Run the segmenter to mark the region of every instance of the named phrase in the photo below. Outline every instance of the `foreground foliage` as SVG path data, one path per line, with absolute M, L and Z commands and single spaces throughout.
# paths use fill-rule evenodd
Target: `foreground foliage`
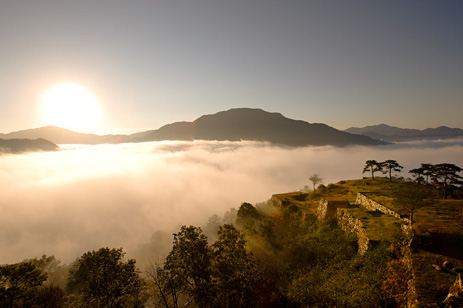
M 75 295 L 73 305 L 86 307 L 90 306 L 95 308 L 102 307 L 112 308 L 127 307 L 142 307 L 138 298 L 141 291 L 141 282 L 135 264 L 135 260 L 122 261 L 124 254 L 122 249 L 116 249 L 102 248 L 97 251 L 87 252 L 75 262 L 69 272 L 68 287 L 69 292 Z
M 167 257 L 164 266 L 153 268 L 150 274 L 161 300 L 158 304 L 168 307 L 175 307 L 187 305 L 198 307 L 252 307 L 256 294 L 255 290 L 258 279 L 258 271 L 251 254 L 246 251 L 244 237 L 233 225 L 227 224 L 219 227 L 218 238 L 215 243 L 209 246 L 206 237 L 199 228 L 192 226 L 183 226 L 178 234 L 174 234 L 174 244 L 172 250 Z
M 356 238 L 340 229 L 335 221 L 320 223 L 311 214 L 303 216 L 301 211 L 291 206 L 279 209 L 267 204 L 259 209 L 245 202 L 237 213 L 239 230 L 234 224 L 220 225 L 217 230 L 217 239 L 211 245 L 199 227 L 183 226 L 174 236 L 173 247 L 163 263 L 155 264 L 143 277 L 136 268 L 134 260 L 125 260 L 123 250 L 104 248 L 86 253 L 75 261 L 70 268 L 65 291 L 54 283 L 57 279 L 47 282 L 47 273 L 56 276 L 59 267 L 55 259 L 51 257 L 1 267 L 0 307 L 212 307 L 358 307 L 387 306 L 391 299 L 382 288 L 389 255 L 382 245 L 363 256 L 357 254 Z
M 409 303 L 409 282 L 416 275 L 412 272 L 410 257 L 402 248 L 412 241 L 392 237 L 370 238 L 375 242 L 364 256 L 358 254 L 357 238 L 353 234 L 342 231 L 335 220 L 320 222 L 309 208 L 300 209 L 305 205 L 313 205 L 319 201 L 314 197 L 355 198 L 357 190 L 400 211 L 414 222 L 414 246 L 442 253 L 445 246 L 452 248 L 447 257 L 461 251 L 461 208 L 444 200 L 429 206 L 429 200 L 438 197 L 434 188 L 421 181 L 411 183 L 394 179 L 377 178 L 373 180 L 360 180 L 319 186 L 315 194 L 292 193 L 285 197 L 295 201 L 274 205 L 270 202 L 255 205 L 243 203 L 239 209 L 228 212 L 223 218 L 212 216 L 204 229 L 193 226 L 183 226 L 173 237 L 173 246 L 165 259 L 154 264 L 144 274 L 137 269 L 135 260 L 127 259 L 122 249 L 103 248 L 86 253 L 69 266 L 63 266 L 52 256 L 29 260 L 14 264 L 0 265 L 0 307 L 48 307 L 52 308 L 89 307 L 154 307 L 394 307 L 403 307 Z M 445 297 L 446 287 L 439 291 Z

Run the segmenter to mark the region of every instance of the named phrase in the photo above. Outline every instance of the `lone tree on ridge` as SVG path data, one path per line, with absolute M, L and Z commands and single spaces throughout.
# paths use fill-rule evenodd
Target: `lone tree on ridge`
M 375 160 L 367 160 L 364 168 L 362 173 L 369 172 L 371 172 L 372 179 L 374 179 L 374 173 L 377 172 L 381 172 L 383 171 L 383 167 L 382 163 L 378 162 Z
M 313 183 L 313 186 L 314 196 L 316 191 L 316 186 L 319 184 L 323 183 L 323 178 L 321 178 L 318 174 L 314 174 L 309 178 L 312 183 Z
M 385 169 L 383 172 L 384 174 L 388 173 L 389 175 L 389 181 L 392 181 L 392 171 L 397 172 L 402 172 L 400 171 L 404 168 L 395 160 L 388 160 L 386 161 L 381 163 L 382 165 Z

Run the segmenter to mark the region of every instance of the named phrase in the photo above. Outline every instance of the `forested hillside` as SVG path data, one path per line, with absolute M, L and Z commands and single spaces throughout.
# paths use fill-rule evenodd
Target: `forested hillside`
M 63 265 L 54 257 L 43 257 L 0 266 L 0 307 L 393 307 L 439 305 L 443 302 L 463 265 L 463 254 L 461 226 L 462 202 L 457 200 L 440 200 L 416 210 L 413 232 L 406 232 L 393 220 L 389 223 L 384 213 L 364 209 L 356 203 L 356 194 L 361 193 L 390 207 L 406 218 L 408 214 L 396 201 L 396 193 L 411 183 L 396 179 L 376 178 L 341 182 L 325 186 L 321 184 L 312 192 L 297 192 L 279 195 L 266 202 L 253 205 L 245 202 L 236 210 L 232 209 L 222 217 L 212 216 L 204 227 L 183 226 L 173 236 L 172 248 L 164 260 L 155 260 L 146 268 L 138 268 L 135 260 L 126 258 L 122 248 L 113 249 L 107 248 L 87 252 L 70 265 Z M 361 221 L 370 240 L 367 250 L 360 253 L 358 233 L 344 231 L 336 219 L 320 219 L 319 210 L 323 200 L 331 200 L 339 209 Z M 439 198 L 440 189 L 429 187 L 430 193 Z M 449 303 L 444 307 L 459 307 Z

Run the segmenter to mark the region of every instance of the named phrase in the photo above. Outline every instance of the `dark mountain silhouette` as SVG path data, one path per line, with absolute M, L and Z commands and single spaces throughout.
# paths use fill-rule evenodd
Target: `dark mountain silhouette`
M 361 128 L 353 127 L 345 130 L 345 132 L 368 136 L 372 138 L 378 139 L 390 142 L 399 141 L 429 140 L 444 139 L 463 137 L 463 130 L 458 128 L 450 128 L 445 126 L 441 126 L 436 128 L 428 128 L 423 130 L 411 129 L 407 129 L 395 127 L 384 124 L 379 124 L 381 125 L 368 126 Z
M 166 125 L 156 130 L 145 131 L 129 135 L 100 135 L 79 133 L 53 126 L 24 130 L 7 134 L 0 134 L 0 138 L 11 139 L 26 138 L 30 139 L 43 138 L 58 144 L 93 144 L 154 141 L 169 140 L 201 140 L 236 141 L 243 140 L 268 142 L 273 144 L 290 146 L 327 145 L 343 146 L 350 145 L 375 145 L 386 144 L 386 142 L 373 139 L 366 136 L 352 134 L 340 131 L 327 125 L 316 123 L 312 124 L 304 121 L 288 119 L 279 113 L 272 113 L 259 109 L 239 108 L 203 116 L 192 122 L 178 122 Z
M 14 154 L 26 152 L 47 151 L 56 151 L 60 148 L 55 144 L 49 141 L 42 138 L 37 139 L 0 139 L 0 154 L 8 153 L 12 153 Z
M 337 146 L 356 145 L 378 145 L 386 143 L 366 137 L 343 132 L 324 124 L 311 124 L 304 121 L 294 120 L 285 117 L 279 113 L 271 113 L 258 109 L 240 108 L 221 112 L 211 115 L 205 115 L 192 122 L 179 122 L 166 125 L 157 130 L 151 131 L 144 135 L 129 136 L 128 140 L 135 142 L 169 140 L 224 140 L 235 141 L 244 140 L 269 142 L 275 144 L 293 146 L 320 145 L 333 145 Z
M 126 136 L 124 135 L 101 135 L 81 133 L 76 132 L 66 129 L 53 126 L 47 126 L 41 128 L 31 129 L 14 132 L 7 134 L 0 134 L 0 138 L 7 139 L 13 139 L 26 138 L 30 139 L 43 138 L 51 141 L 57 144 L 91 144 L 114 143 L 121 143 Z

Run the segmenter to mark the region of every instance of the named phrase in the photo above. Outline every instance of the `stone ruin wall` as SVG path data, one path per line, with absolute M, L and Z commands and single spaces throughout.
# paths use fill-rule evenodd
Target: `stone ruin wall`
M 361 193 L 357 193 L 356 203 L 358 204 L 370 211 L 374 211 L 378 210 L 379 211 L 397 218 L 408 224 L 411 222 L 408 218 L 404 218 L 398 213 L 380 204 Z M 406 233 L 406 227 L 402 228 Z
M 347 232 L 352 232 L 357 236 L 358 240 L 358 250 L 359 254 L 363 255 L 368 249 L 370 241 L 363 226 L 362 222 L 344 211 L 344 208 L 348 205 L 348 201 L 329 201 L 325 199 L 321 199 L 318 205 L 317 210 L 317 219 L 322 221 L 332 219 L 337 219 L 338 223 L 342 229 Z
M 367 235 L 364 227 L 361 221 L 346 212 L 341 208 L 337 208 L 337 219 L 340 226 L 344 231 L 353 233 L 357 235 L 358 241 L 358 253 L 362 255 L 368 250 L 370 240 Z
M 345 201 L 329 201 L 325 199 L 321 199 L 318 205 L 316 215 L 317 215 L 317 219 L 322 220 L 337 219 L 340 226 L 345 231 L 354 233 L 358 237 L 359 253 L 363 254 L 368 250 L 370 241 L 368 237 L 365 229 L 361 221 L 342 209 L 349 203 Z M 400 214 L 380 204 L 358 192 L 357 196 L 356 203 L 360 205 L 369 211 L 379 211 L 397 218 L 405 222 L 401 227 L 404 233 L 408 233 L 410 229 L 409 219 L 400 217 Z
M 342 207 L 346 207 L 349 203 L 346 201 L 335 201 L 331 200 L 331 201 L 322 198 L 319 203 L 317 209 L 316 215 L 318 220 L 320 220 L 325 221 L 323 220 L 337 219 L 337 209 Z
M 356 234 L 358 241 L 358 253 L 362 255 L 368 251 L 370 242 L 362 222 L 358 219 L 346 212 L 341 204 L 323 199 L 321 199 L 317 209 L 317 218 L 320 220 L 324 220 L 336 218 L 342 230 Z M 378 210 L 386 214 L 388 214 L 400 219 L 406 223 L 402 224 L 401 228 L 404 233 L 409 233 L 411 230 L 411 226 L 408 218 L 401 218 L 399 214 L 372 200 L 360 193 L 358 193 L 356 203 L 361 205 L 367 209 L 367 210 L 374 211 Z M 413 278 L 409 281 L 407 293 L 407 307 L 413 308 L 417 306 L 417 296 L 415 286 L 415 278 L 413 274 Z M 406 252 L 404 257 L 404 261 L 411 271 L 412 269 L 412 261 L 410 257 L 410 247 L 405 245 Z M 333 208 L 336 214 L 334 218 L 330 214 L 330 207 L 332 214 Z
M 320 221 L 326 220 L 328 205 L 328 200 L 322 198 L 319 203 L 317 208 L 316 215 L 318 220 L 322 220 Z
M 271 199 L 270 199 L 273 205 L 280 207 L 282 206 L 282 202 L 280 198 L 275 195 L 272 195 Z
M 367 197 L 361 193 L 358 193 L 357 196 L 356 203 L 361 205 L 370 211 L 375 211 L 377 210 L 389 215 L 393 216 L 397 218 L 401 219 L 400 214 L 378 203 Z

